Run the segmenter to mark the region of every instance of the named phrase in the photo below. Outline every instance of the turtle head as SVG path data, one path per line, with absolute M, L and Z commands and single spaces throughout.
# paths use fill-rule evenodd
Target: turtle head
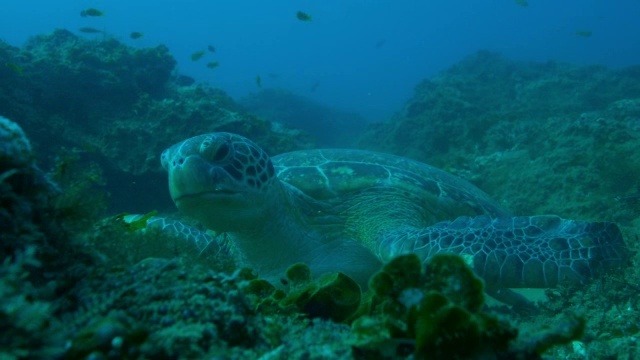
M 273 201 L 274 184 L 278 183 L 272 162 L 266 152 L 247 138 L 232 133 L 212 133 L 194 137 L 178 143 L 163 151 L 161 158 L 162 165 L 168 173 L 170 195 L 180 211 L 197 220 L 210 229 L 221 232 L 241 230 L 265 217 Z

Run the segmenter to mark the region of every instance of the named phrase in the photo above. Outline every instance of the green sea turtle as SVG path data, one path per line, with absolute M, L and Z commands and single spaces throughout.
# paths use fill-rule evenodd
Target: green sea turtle
M 402 157 L 366 151 L 339 149 L 294 151 L 270 158 L 265 151 L 247 138 L 229 133 L 210 133 L 182 141 L 165 150 L 161 156 L 162 165 L 168 172 L 170 194 L 178 209 L 214 231 L 228 234 L 241 260 L 267 279 L 280 279 L 287 267 L 297 262 L 307 263 L 315 275 L 340 270 L 365 287 L 371 274 L 378 270 L 383 262 L 398 254 L 413 252 L 425 260 L 437 253 L 454 253 L 464 256 L 478 275 L 484 278 L 488 288 L 551 287 L 564 280 L 580 282 L 593 276 L 596 270 L 624 263 L 630 256 L 617 225 L 607 222 L 587 222 L 562 219 L 556 216 L 514 216 L 473 185 L 440 169 Z M 176 230 L 206 246 L 212 239 L 185 226 Z M 182 225 L 161 218 L 164 228 Z

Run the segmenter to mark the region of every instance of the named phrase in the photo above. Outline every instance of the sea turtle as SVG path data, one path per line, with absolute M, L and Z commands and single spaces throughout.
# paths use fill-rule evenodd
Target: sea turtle
M 596 269 L 621 264 L 630 257 L 617 225 L 607 222 L 587 222 L 562 219 L 554 215 L 531 216 L 514 216 L 473 185 L 440 169 L 402 157 L 362 150 L 328 149 L 294 151 L 270 158 L 264 150 L 244 136 L 220 132 L 201 135 L 180 142 L 165 150 L 161 156 L 162 165 L 168 172 L 170 194 L 178 209 L 218 233 L 225 233 L 232 241 L 240 259 L 268 279 L 280 279 L 287 267 L 297 262 L 307 263 L 314 274 L 338 271 L 345 273 L 365 287 L 371 274 L 378 270 L 383 262 L 398 254 L 413 252 L 425 260 L 438 252 L 461 254 L 490 288 L 551 287 L 564 280 L 580 282 L 593 276 Z M 204 234 L 188 233 L 197 240 Z

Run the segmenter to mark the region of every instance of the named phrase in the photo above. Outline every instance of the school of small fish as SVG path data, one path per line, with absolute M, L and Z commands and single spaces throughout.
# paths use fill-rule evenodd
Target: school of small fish
M 96 8 L 90 7 L 80 11 L 80 16 L 86 18 L 104 17 L 106 13 Z M 216 54 L 216 48 L 210 44 L 205 49 L 196 51 L 191 54 L 191 60 L 195 62 L 203 58 L 207 53 Z M 101 30 L 94 27 L 85 26 L 78 29 L 79 32 L 87 34 L 105 34 L 105 30 Z M 302 22 L 312 22 L 312 16 L 306 12 L 298 10 L 295 14 L 296 19 Z M 592 32 L 586 29 L 575 31 L 575 35 L 579 37 L 588 38 L 592 36 Z M 133 31 L 129 35 L 129 39 L 136 40 L 144 38 L 144 32 Z M 22 74 L 22 68 L 15 64 L 4 64 L 17 74 Z M 206 63 L 206 67 L 210 69 L 217 69 L 220 65 L 219 61 L 210 61 Z M 514 0 L 515 4 L 522 7 L 529 7 L 529 0 Z M 262 81 L 260 75 L 255 76 L 255 83 L 258 88 L 262 88 Z M 382 39 L 375 42 L 375 48 L 381 48 L 384 44 L 386 40 Z M 320 82 L 315 82 L 309 91 L 314 92 L 318 87 Z

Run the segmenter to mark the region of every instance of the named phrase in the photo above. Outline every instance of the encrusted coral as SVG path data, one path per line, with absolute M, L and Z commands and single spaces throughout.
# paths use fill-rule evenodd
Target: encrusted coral
M 25 166 L 31 165 L 34 159 L 30 142 L 29 141 L 20 126 L 14 122 L 0 115 L 0 170 L 4 169 L 24 167 Z
M 46 215 L 53 215 L 47 199 L 56 193 L 57 188 L 36 165 L 29 141 L 19 125 L 4 117 L 0 117 L 0 254 L 2 260 L 0 264 L 0 326 L 3 334 L 0 341 L 0 358 L 49 358 L 59 355 L 62 351 L 62 344 L 55 332 L 57 321 L 52 318 L 56 306 L 48 300 L 55 289 L 55 284 L 43 280 L 42 273 L 45 268 L 42 259 L 53 255 L 54 251 L 47 241 L 54 243 L 57 238 L 53 220 Z

